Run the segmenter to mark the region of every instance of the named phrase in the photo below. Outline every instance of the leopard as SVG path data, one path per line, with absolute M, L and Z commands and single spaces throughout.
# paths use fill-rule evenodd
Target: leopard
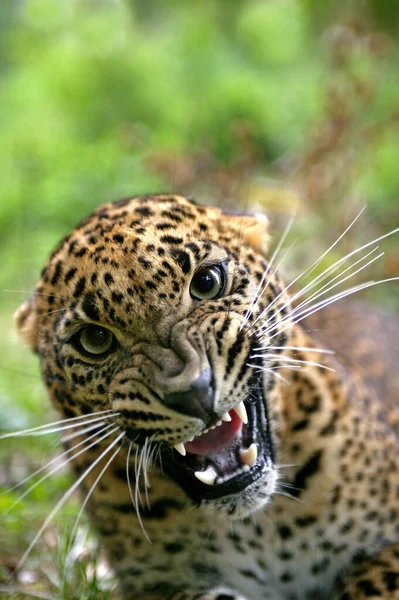
M 99 538 L 117 582 L 116 594 L 123 599 L 158 600 L 267 600 L 399 598 L 399 414 L 398 391 L 399 321 L 392 315 L 336 293 L 337 303 L 323 303 L 317 291 L 306 299 L 304 288 L 284 283 L 271 252 L 270 220 L 262 213 L 244 214 L 202 204 L 182 195 L 158 194 L 131 197 L 100 206 L 57 245 L 45 266 L 33 294 L 16 312 L 17 329 L 36 355 L 51 402 L 68 426 L 77 428 L 63 442 L 90 521 Z M 329 289 L 325 274 L 314 279 Z

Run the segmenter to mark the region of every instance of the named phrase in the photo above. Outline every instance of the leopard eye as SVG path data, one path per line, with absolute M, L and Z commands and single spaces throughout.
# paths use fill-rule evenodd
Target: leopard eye
M 193 298 L 199 300 L 205 300 L 214 299 L 221 295 L 225 286 L 225 279 L 223 269 L 219 266 L 206 266 L 201 269 L 193 276 L 190 287 L 190 293 Z
M 79 341 L 81 346 L 88 354 L 99 355 L 106 353 L 111 347 L 115 339 L 113 333 L 109 330 L 103 327 L 94 325 L 89 325 L 82 330 L 79 335 Z

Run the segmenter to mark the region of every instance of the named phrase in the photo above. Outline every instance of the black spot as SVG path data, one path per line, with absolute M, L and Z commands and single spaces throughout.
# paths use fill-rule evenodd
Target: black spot
M 291 429 L 293 431 L 299 431 L 304 429 L 308 427 L 309 425 L 309 419 L 305 418 L 293 425 Z
M 94 294 L 91 292 L 86 293 L 82 303 L 82 309 L 88 317 L 94 321 L 100 321 L 100 315 L 96 303 Z
M 86 283 L 86 279 L 85 277 L 81 277 L 78 281 L 75 286 L 74 292 L 73 294 L 74 298 L 80 298 L 85 288 Z
M 154 213 L 153 212 L 149 207 L 139 207 L 135 209 L 135 212 L 145 217 L 148 217 L 153 216 Z
M 76 255 L 74 256 L 81 258 L 79 257 L 83 257 L 86 254 L 87 250 L 88 249 L 84 247 L 82 248 L 74 254 Z
M 164 550 L 169 554 L 175 554 L 179 553 L 184 550 L 184 545 L 180 543 L 174 542 L 170 543 L 164 544 Z
M 113 292 L 112 295 L 112 301 L 119 305 L 121 305 L 123 300 L 123 295 L 119 293 Z
M 67 284 L 75 275 L 77 271 L 77 269 L 78 268 L 74 267 L 70 269 L 69 269 L 65 275 L 64 280 L 65 284 Z
M 62 273 L 62 261 L 60 260 L 58 261 L 57 261 L 54 273 L 52 278 L 50 282 L 53 285 L 55 285 L 58 281 Z
M 124 236 L 120 234 L 114 234 L 112 239 L 116 242 L 120 244 L 122 244 L 124 241 Z
M 291 528 L 286 525 L 280 525 L 278 528 L 278 532 L 281 538 L 284 539 L 288 539 L 292 537 L 293 535 Z
M 375 596 L 380 597 L 381 595 L 380 591 L 376 588 L 371 580 L 367 579 L 364 579 L 357 582 L 357 586 L 358 590 L 362 592 L 366 597 L 370 597 Z
M 161 242 L 164 243 L 171 245 L 178 245 L 183 243 L 183 238 L 175 236 L 169 235 L 165 235 L 161 237 Z
M 302 490 L 306 488 L 306 483 L 308 478 L 314 475 L 319 469 L 320 465 L 320 461 L 323 454 L 321 450 L 317 450 L 299 470 L 296 474 L 292 483 L 293 485 L 293 489 L 291 489 L 291 494 L 296 497 L 297 497 L 301 494 Z
M 152 264 L 151 261 L 146 260 L 145 258 L 140 256 L 138 259 L 138 262 L 146 269 L 147 269 L 151 268 Z
M 395 591 L 398 589 L 399 585 L 399 573 L 389 570 L 387 570 L 383 572 L 383 580 L 386 587 L 389 591 Z
M 188 274 L 190 271 L 191 266 L 190 262 L 190 258 L 187 252 L 180 250 L 176 249 L 172 249 L 170 252 L 171 257 L 175 260 L 182 270 L 184 274 Z
M 296 525 L 300 527 L 306 527 L 311 525 L 315 523 L 316 522 L 316 518 L 313 516 L 309 515 L 304 517 L 298 518 L 295 521 Z
M 104 280 L 105 282 L 108 286 L 113 284 L 114 283 L 114 279 L 111 273 L 107 272 L 104 275 Z
M 330 559 L 326 557 L 327 558 L 325 558 L 318 562 L 313 564 L 311 568 L 311 572 L 313 575 L 317 575 L 325 571 L 328 567 L 330 563 Z

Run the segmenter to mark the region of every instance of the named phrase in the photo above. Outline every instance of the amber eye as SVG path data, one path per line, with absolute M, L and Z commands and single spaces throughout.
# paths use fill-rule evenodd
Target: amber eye
M 219 266 L 208 266 L 202 268 L 193 276 L 190 287 L 190 293 L 192 297 L 198 300 L 205 300 L 214 299 L 221 295 L 224 289 L 225 279 L 223 269 Z
M 82 330 L 79 335 L 79 341 L 83 349 L 89 354 L 100 355 L 108 351 L 111 347 L 114 340 L 114 336 L 112 332 L 104 327 L 93 325 L 89 325 Z

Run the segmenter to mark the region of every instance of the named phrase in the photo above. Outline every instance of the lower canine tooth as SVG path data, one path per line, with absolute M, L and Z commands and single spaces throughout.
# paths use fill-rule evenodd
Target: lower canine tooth
M 248 418 L 246 410 L 243 401 L 241 401 L 233 410 L 235 411 L 237 415 L 244 424 L 248 424 Z
M 194 473 L 195 477 L 203 483 L 210 486 L 214 485 L 215 480 L 217 475 L 215 471 L 212 467 L 208 467 L 206 471 L 197 471 Z
M 240 456 L 241 460 L 244 465 L 253 466 L 256 462 L 258 454 L 257 446 L 256 443 L 252 443 L 248 449 L 241 449 L 240 452 Z
M 221 420 L 225 422 L 230 422 L 232 419 L 229 413 L 227 411 L 221 416 Z
M 186 454 L 186 450 L 185 447 L 183 443 L 179 443 L 175 445 L 174 446 L 175 450 L 181 454 L 183 456 L 187 455 Z

